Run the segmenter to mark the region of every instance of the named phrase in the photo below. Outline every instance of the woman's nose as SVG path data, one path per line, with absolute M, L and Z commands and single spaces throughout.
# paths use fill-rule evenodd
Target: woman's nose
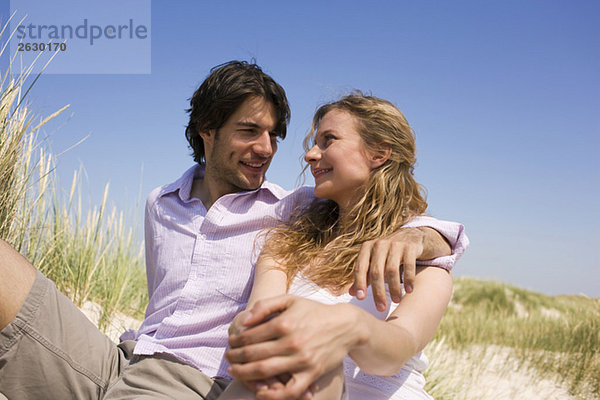
M 317 146 L 315 145 L 305 153 L 304 160 L 308 163 L 317 161 L 320 157 L 320 152 Z

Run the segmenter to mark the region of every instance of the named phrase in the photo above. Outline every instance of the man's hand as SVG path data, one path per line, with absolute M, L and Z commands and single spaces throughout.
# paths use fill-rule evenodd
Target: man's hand
M 229 327 L 228 332 L 229 336 L 236 335 L 240 334 L 242 332 L 246 329 L 245 322 L 250 316 L 250 312 L 248 310 L 244 310 L 236 315 L 233 320 Z
M 371 284 L 376 308 L 380 311 L 385 311 L 387 306 L 385 285 L 387 282 L 392 301 L 399 302 L 402 296 L 402 282 L 407 293 L 411 293 L 414 283 L 417 258 L 426 260 L 451 254 L 450 247 L 443 236 L 433 229 L 426 227 L 418 228 L 402 228 L 387 237 L 369 241 L 363 243 L 359 252 L 354 271 L 355 281 L 349 290 L 350 294 L 361 300 L 366 297 L 367 287 Z
M 230 348 L 224 356 L 231 365 L 229 373 L 250 388 L 256 381 L 265 380 L 288 372 L 292 377 L 278 390 L 257 391 L 257 397 L 263 399 L 297 399 L 302 396 L 313 382 L 320 376 L 341 364 L 344 358 L 354 346 L 364 341 L 364 329 L 359 322 L 358 308 L 344 304 L 336 305 L 327 305 L 289 295 L 285 295 L 258 301 L 250 311 L 250 315 L 244 318 L 244 330 L 229 337 Z M 274 315 L 267 322 L 261 322 Z

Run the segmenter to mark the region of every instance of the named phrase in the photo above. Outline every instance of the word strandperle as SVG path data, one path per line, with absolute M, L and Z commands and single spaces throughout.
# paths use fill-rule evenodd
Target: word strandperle
M 148 28 L 144 25 L 134 25 L 133 19 L 129 19 L 128 24 L 120 24 L 92 25 L 88 24 L 88 19 L 84 19 L 83 24 L 75 26 L 71 25 L 41 25 L 37 24 L 19 25 L 16 30 L 18 39 L 58 39 L 62 40 L 69 39 L 88 39 L 91 46 L 99 39 L 146 39 L 148 36 Z

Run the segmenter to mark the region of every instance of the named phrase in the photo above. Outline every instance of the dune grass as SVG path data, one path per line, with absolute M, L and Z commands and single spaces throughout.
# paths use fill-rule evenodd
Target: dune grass
M 509 370 L 518 370 L 523 374 L 535 375 L 539 379 L 547 379 L 566 386 L 570 395 L 576 398 L 595 399 L 600 397 L 600 299 L 587 298 L 583 296 L 549 296 L 533 292 L 503 283 L 482 281 L 469 278 L 457 278 L 453 298 L 438 330 L 434 341 L 429 347 L 429 352 L 442 359 L 446 357 L 439 345 L 455 357 L 463 357 L 484 370 L 493 356 L 504 359 L 498 366 L 505 364 Z M 452 385 L 439 385 L 445 378 L 435 375 L 435 366 L 433 362 L 429 373 L 429 390 L 434 393 Z M 458 374 L 464 375 L 466 370 L 458 370 Z M 466 377 L 478 375 L 472 371 Z M 449 366 L 448 372 L 455 370 Z M 465 380 L 464 376 L 455 379 Z M 449 398 L 442 395 L 436 398 Z
M 138 317 L 142 317 L 147 301 L 146 284 L 143 266 L 142 246 L 135 238 L 133 229 L 125 225 L 123 213 L 107 205 L 108 189 L 106 184 L 103 200 L 97 205 L 83 204 L 81 173 L 75 171 L 70 193 L 63 193 L 59 188 L 54 167 L 54 156 L 49 153 L 47 143 L 41 136 L 41 130 L 45 124 L 65 110 L 66 106 L 46 118 L 36 117 L 27 103 L 27 94 L 39 76 L 30 76 L 31 67 L 17 73 L 8 73 L 13 68 L 11 59 L 8 70 L 0 73 L 0 237 L 12 245 L 44 273 L 80 307 L 87 301 L 97 302 L 104 308 L 99 323 L 100 328 L 106 328 L 110 315 L 117 310 Z M 1 58 L 6 47 L 2 44 L 0 52 Z M 3 29 L 0 38 L 7 33 Z

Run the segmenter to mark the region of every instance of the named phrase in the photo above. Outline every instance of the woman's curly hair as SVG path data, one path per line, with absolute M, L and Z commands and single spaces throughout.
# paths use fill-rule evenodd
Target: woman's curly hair
M 354 267 L 361 244 L 366 241 L 379 238 L 395 231 L 415 216 L 423 214 L 427 207 L 424 190 L 415 180 L 413 174 L 416 150 L 414 133 L 401 111 L 390 102 L 355 91 L 339 100 L 320 107 L 314 116 L 311 129 L 304 141 L 305 152 L 311 145 L 320 122 L 327 113 L 333 110 L 346 112 L 354 117 L 366 150 L 376 152 L 384 148 L 391 148 L 391 154 L 385 163 L 372 171 L 369 181 L 360 199 L 344 217 L 340 218 L 338 205 L 331 200 L 315 199 L 304 209 L 294 213 L 290 220 L 271 229 L 266 233 L 267 239 L 262 256 L 272 258 L 286 270 L 289 284 L 295 275 L 300 272 L 320 286 L 328 288 L 340 288 L 352 282 Z

